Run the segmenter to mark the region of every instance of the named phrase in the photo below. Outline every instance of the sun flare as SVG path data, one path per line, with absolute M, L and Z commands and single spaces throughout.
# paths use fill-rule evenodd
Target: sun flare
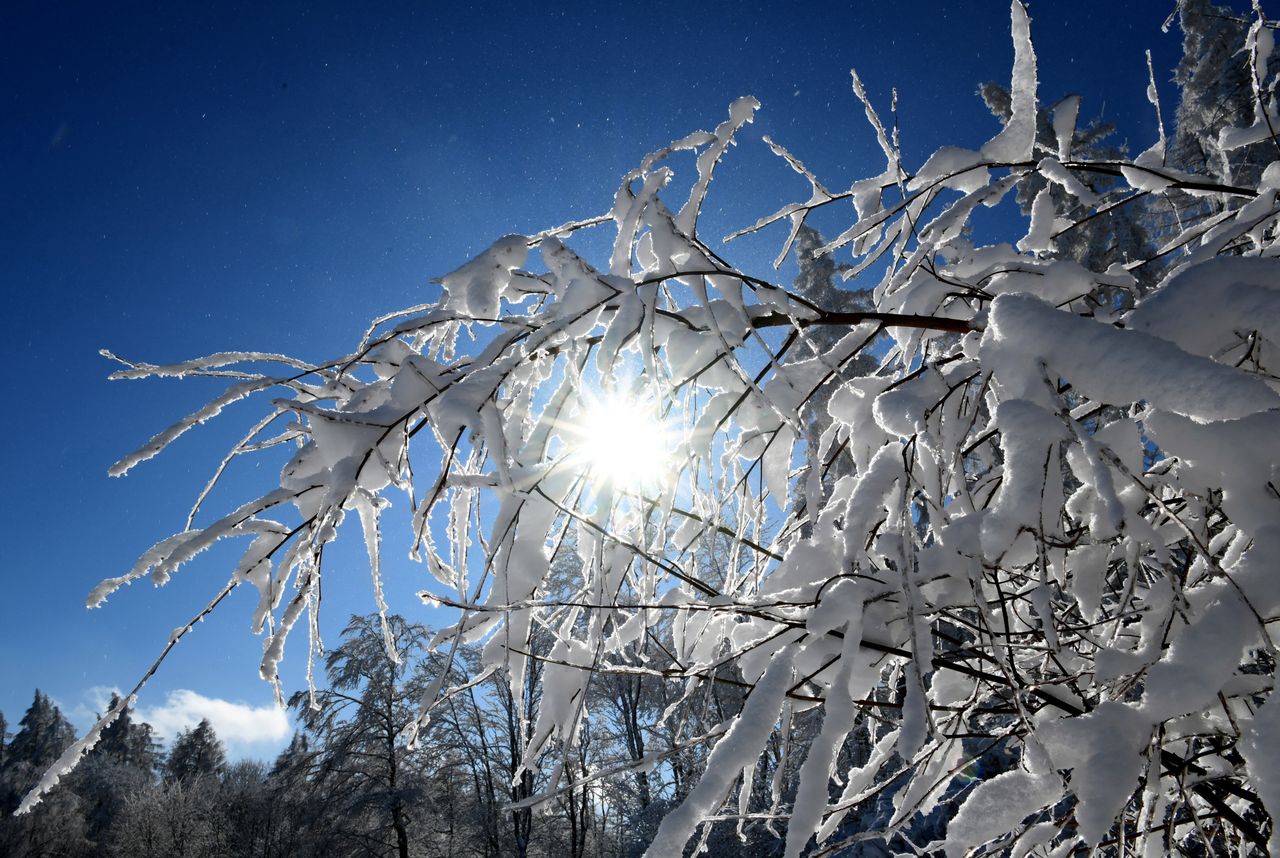
M 663 422 L 654 407 L 645 401 L 622 396 L 613 396 L 590 404 L 579 419 L 577 431 L 579 435 L 578 451 L 582 460 L 596 478 L 604 478 L 619 487 L 637 489 L 654 487 L 669 469 L 672 459 L 673 434 Z

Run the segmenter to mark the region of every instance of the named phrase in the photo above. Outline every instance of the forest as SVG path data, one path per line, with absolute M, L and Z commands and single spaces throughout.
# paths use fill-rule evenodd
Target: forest
M 661 782 L 639 773 L 620 780 L 597 780 L 545 807 L 511 807 L 533 795 L 540 784 L 531 771 L 516 777 L 523 739 L 520 732 L 543 693 L 538 673 L 531 676 L 524 699 L 512 700 L 505 683 L 490 681 L 455 699 L 411 751 L 400 735 L 418 717 L 421 695 L 444 660 L 427 652 L 428 630 L 394 615 L 388 618 L 402 662 L 387 660 L 378 616 L 352 617 L 341 643 L 325 656 L 326 684 L 313 710 L 303 692 L 290 701 L 300 728 L 289 745 L 274 761 L 230 760 L 208 720 L 179 733 L 165 749 L 147 723 L 133 719 L 127 710 L 109 726 L 72 776 L 28 815 L 12 815 L 21 797 L 76 738 L 72 726 L 53 701 L 39 691 L 11 735 L 0 713 L 0 854 L 7 856 L 129 856 L 144 858 L 355 856 L 624 856 L 641 852 L 672 795 Z M 598 721 L 578 763 L 585 768 L 620 754 L 640 754 L 663 736 L 648 729 L 664 703 L 662 684 L 639 677 L 613 680 L 597 690 L 593 704 Z M 689 749 L 674 772 L 687 780 L 699 764 L 699 754 Z M 728 711 L 740 705 L 741 695 L 729 687 L 718 704 Z M 462 664 L 474 663 L 477 653 L 467 653 Z
M 1151 62 L 1149 141 L 1136 155 L 1069 92 L 1043 102 L 1027 5 L 1011 2 L 1012 77 L 978 90 L 1002 128 L 992 139 L 942 147 L 920 165 L 905 163 L 894 110 L 851 81 L 885 164 L 847 189 L 831 189 L 802 163 L 803 141 L 765 140 L 805 193 L 714 245 L 698 229 L 717 172 L 760 107 L 753 97 L 735 99 L 721 123 L 656 149 L 623 179 L 606 214 L 503 239 L 438 281 L 437 300 L 374 319 L 352 352 L 317 365 L 270 353 L 220 353 L 165 367 L 117 357 L 116 379 L 207 377 L 229 380 L 226 391 L 112 466 L 122 476 L 243 399 L 261 407 L 208 485 L 235 460 L 289 450 L 288 461 L 261 494 L 193 525 L 211 488 L 199 496 L 187 525 L 88 595 L 93 608 L 133 581 L 163 582 L 216 542 L 245 546 L 227 582 L 168 641 L 151 670 L 78 738 L 40 693 L 4 750 L 5 846 L 10 855 L 683 855 L 1267 855 L 1280 846 L 1280 705 L 1273 705 L 1280 563 L 1280 123 L 1273 21 L 1197 0 L 1180 0 L 1168 22 L 1184 33 L 1176 105 L 1162 105 Z M 163 755 L 128 708 L 173 647 L 237 587 L 257 594 L 262 676 L 294 713 L 298 737 L 273 764 L 226 763 L 207 724 L 183 733 Z M 326 547 L 352 531 L 365 548 L 375 614 L 354 617 L 332 650 L 318 640 Z M 452 611 L 453 624 L 427 630 L 385 599 L 382 575 L 390 544 L 424 566 L 423 604 Z M 732 242 L 776 228 L 796 273 L 784 283 L 727 261 Z M 293 631 L 308 640 L 309 687 L 285 689 L 278 669 Z M 573 242 L 595 228 L 616 231 L 608 259 L 586 259 Z

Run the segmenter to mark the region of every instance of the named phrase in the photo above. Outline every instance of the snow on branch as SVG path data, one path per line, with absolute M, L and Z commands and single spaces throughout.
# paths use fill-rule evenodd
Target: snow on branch
M 227 353 L 168 367 L 129 363 L 116 377 L 227 375 L 229 389 L 114 467 L 122 474 L 237 400 L 279 394 L 229 458 L 286 442 L 296 449 L 273 488 L 205 527 L 186 527 L 93 591 L 91 603 L 146 573 L 159 582 L 216 540 L 247 537 L 245 557 L 215 601 L 245 582 L 260 592 L 254 628 L 269 635 L 261 672 L 272 683 L 290 631 L 305 613 L 314 634 L 324 551 L 349 511 L 361 518 L 379 611 L 384 541 L 404 547 L 432 573 L 423 600 L 457 610 L 433 644 L 450 662 L 477 646 L 476 675 L 501 675 L 518 701 L 536 668 L 545 684 L 520 757 L 525 767 L 550 766 L 543 801 L 607 772 L 660 771 L 681 747 L 712 741 L 705 769 L 659 826 L 649 854 L 672 855 L 718 820 L 790 819 L 785 854 L 876 838 L 949 853 L 1145 844 L 1149 852 L 1268 849 L 1277 799 L 1274 620 L 1280 615 L 1280 363 L 1277 164 L 1236 185 L 1187 164 L 1096 154 L 1075 98 L 1041 109 L 1028 11 L 1011 3 L 1015 56 L 1007 125 L 989 142 L 943 148 L 910 172 L 856 75 L 853 83 L 890 167 L 833 193 L 787 147 L 765 141 L 804 180 L 803 197 L 741 232 L 789 221 L 779 261 L 794 253 L 804 272 L 841 259 L 803 289 L 741 271 L 700 238 L 697 223 L 717 165 L 742 138 L 759 104 L 742 97 L 721 124 L 657 150 L 623 180 L 607 213 L 530 236 L 508 236 L 443 278 L 440 300 L 376 320 L 354 353 L 315 367 L 268 353 Z M 672 748 L 572 773 L 594 687 L 610 676 L 648 676 L 668 689 L 658 718 Z M 970 217 L 1015 193 L 1030 219 L 1019 247 L 984 241 Z M 794 789 L 753 781 L 768 743 L 801 757 Z M 852 198 L 857 219 L 825 245 L 804 222 L 810 212 Z M 617 240 L 601 267 L 571 249 L 578 231 L 613 225 Z M 1250 28 L 1247 60 L 1261 88 L 1271 48 L 1270 29 Z M 707 688 L 745 691 L 745 701 L 708 724 Z M 663 197 L 692 152 L 692 191 L 683 203 Z M 397 503 L 412 509 L 412 531 L 399 533 L 381 511 Z M 424 719 L 454 694 L 440 680 L 424 699 Z M 281 414 L 294 421 L 282 436 L 263 436 Z M 251 371 L 261 361 L 287 367 L 278 378 Z M 1272 121 L 1259 88 L 1255 129 Z M 805 717 L 811 738 L 797 742 L 791 724 Z M 937 809 L 951 826 L 925 837 Z M 57 780 L 48 776 L 24 803 L 24 810 Z M 969 773 L 980 764 L 989 777 L 973 789 Z M 1223 154 L 1243 138 L 1224 132 Z

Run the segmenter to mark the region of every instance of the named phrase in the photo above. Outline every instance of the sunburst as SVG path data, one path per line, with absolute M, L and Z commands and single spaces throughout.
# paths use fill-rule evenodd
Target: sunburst
M 613 394 L 588 402 L 583 412 L 576 418 L 574 427 L 576 455 L 594 479 L 607 481 L 618 488 L 634 490 L 652 490 L 662 483 L 673 465 L 676 434 L 652 402 L 644 398 Z

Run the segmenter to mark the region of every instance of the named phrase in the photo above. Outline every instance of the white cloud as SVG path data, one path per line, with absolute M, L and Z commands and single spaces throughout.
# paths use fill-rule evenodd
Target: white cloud
M 81 695 L 82 699 L 72 707 L 68 707 L 56 700 L 55 701 L 75 726 L 79 734 L 83 734 L 109 708 L 111 696 L 115 694 L 123 696 L 124 692 L 116 686 L 92 686 Z
M 171 741 L 180 730 L 192 728 L 203 719 L 209 720 L 219 738 L 230 746 L 276 746 L 288 739 L 292 730 L 287 713 L 271 704 L 257 707 L 242 703 L 207 697 L 189 689 L 179 689 L 169 692 L 163 704 L 151 706 L 141 706 L 136 709 L 136 717 L 150 724 L 164 741 Z
M 162 703 L 148 706 L 144 702 L 131 710 L 134 720 L 147 722 L 155 729 L 156 738 L 168 746 L 180 730 L 193 728 L 203 719 L 208 719 L 226 747 L 230 759 L 269 758 L 284 748 L 294 730 L 286 710 L 277 709 L 272 703 L 260 706 L 208 697 L 190 689 L 178 689 L 169 692 Z M 81 735 L 108 709 L 111 695 L 124 693 L 120 688 L 109 686 L 92 686 L 82 693 L 80 702 L 71 707 L 60 706 L 76 727 Z

